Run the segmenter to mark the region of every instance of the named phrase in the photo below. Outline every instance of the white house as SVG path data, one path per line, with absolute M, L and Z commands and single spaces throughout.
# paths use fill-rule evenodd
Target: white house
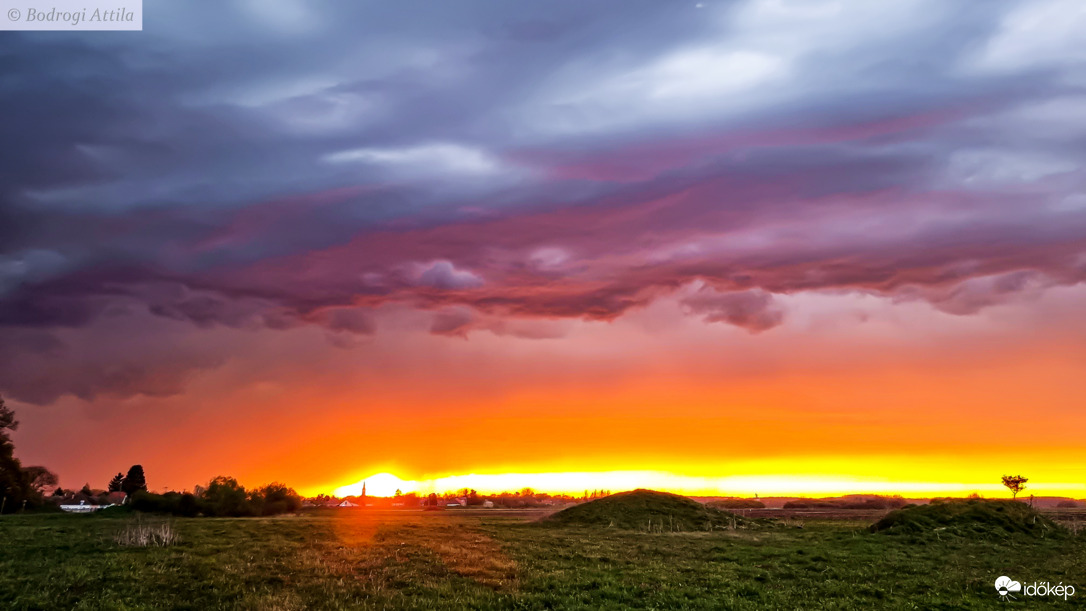
M 66 512 L 79 513 L 90 513 L 113 505 L 90 505 L 85 503 L 85 501 L 80 501 L 79 505 L 69 504 L 64 504 L 60 505 L 61 509 Z
M 348 500 L 343 500 L 342 502 L 335 506 L 340 507 L 358 507 L 359 505 Z

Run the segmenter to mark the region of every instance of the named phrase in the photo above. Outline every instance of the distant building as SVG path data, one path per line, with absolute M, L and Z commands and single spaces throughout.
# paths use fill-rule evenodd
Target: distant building
M 345 499 L 337 505 L 335 506 L 340 507 L 358 507 L 359 505 L 350 501 L 350 500 Z
M 88 513 L 96 511 L 106 507 L 105 505 L 89 504 L 84 501 L 80 501 L 79 504 L 61 504 L 60 507 L 64 512 L 79 513 Z
M 486 508 L 494 508 L 494 502 L 490 500 L 485 500 L 483 503 L 483 507 Z

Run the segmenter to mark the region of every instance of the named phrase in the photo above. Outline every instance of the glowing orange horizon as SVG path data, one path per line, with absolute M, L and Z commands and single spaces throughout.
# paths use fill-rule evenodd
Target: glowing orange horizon
M 1008 493 L 999 481 L 911 481 L 841 475 L 796 475 L 774 474 L 715 476 L 684 475 L 663 471 L 641 470 L 616 470 L 591 472 L 477 473 L 405 480 L 387 472 L 370 475 L 355 482 L 330 489 L 326 487 L 306 489 L 305 494 L 331 493 L 337 496 L 358 496 L 365 481 L 368 496 L 382 497 L 393 496 L 395 492 L 428 494 L 432 492 L 443 493 L 472 488 L 483 495 L 527 489 L 550 494 L 580 495 L 586 491 L 603 490 L 614 492 L 643 488 L 660 490 L 693 496 L 773 497 L 778 496 L 841 496 L 851 494 L 899 495 L 923 498 L 938 496 L 965 496 L 976 493 L 985 496 L 1001 496 Z M 1086 484 L 1066 482 L 1030 480 L 1025 494 L 1079 498 L 1086 495 Z
M 694 495 L 834 495 L 864 492 L 918 496 L 1004 495 L 999 476 L 1020 473 L 1030 478 L 1026 493 L 1086 498 L 1086 447 L 1081 440 L 1086 414 L 1081 408 L 1082 343 L 1027 327 L 1028 333 L 1008 334 L 1005 313 L 971 319 L 969 334 L 958 329 L 963 321 L 914 305 L 869 304 L 867 297 L 825 296 L 823 307 L 867 307 L 874 313 L 862 332 L 836 332 L 834 327 L 782 328 L 754 337 L 683 321 L 651 320 L 643 323 L 682 325 L 666 337 L 641 330 L 634 316 L 607 324 L 583 323 L 563 341 L 513 340 L 494 334 L 473 335 L 469 343 L 393 330 L 374 338 L 372 349 L 383 354 L 379 370 L 358 372 L 359 363 L 340 354 L 325 357 L 325 338 L 301 328 L 277 336 L 296 358 L 251 383 L 239 384 L 236 372 L 228 368 L 175 397 L 133 399 L 123 420 L 100 419 L 79 400 L 67 397 L 50 410 L 17 407 L 21 425 L 14 437 L 23 464 L 44 464 L 61 474 L 63 488 L 102 487 L 115 472 L 142 463 L 154 490 L 188 490 L 218 475 L 233 476 L 248 487 L 279 480 L 310 496 L 330 492 L 383 471 L 441 492 L 468 487 L 485 493 L 529 487 L 551 493 L 581 494 L 586 489 L 656 488 Z M 917 324 L 930 324 L 936 335 L 919 338 L 879 320 L 883 306 Z M 112 438 L 127 440 L 89 455 L 69 451 L 57 438 Z M 309 406 L 301 419 L 297 405 Z

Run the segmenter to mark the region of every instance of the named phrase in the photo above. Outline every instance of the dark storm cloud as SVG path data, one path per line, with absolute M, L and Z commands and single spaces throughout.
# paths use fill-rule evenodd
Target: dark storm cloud
M 760 331 L 783 322 L 771 294 L 850 289 L 897 299 L 923 299 L 949 314 L 968 315 L 1024 293 L 1083 281 L 1086 267 L 1086 176 L 1080 162 L 1086 122 L 1086 58 L 1055 16 L 1080 20 L 1073 2 L 999 2 L 977 7 L 947 3 L 789 2 L 325 3 L 269 2 L 185 3 L 148 7 L 144 33 L 14 33 L 0 38 L 0 331 L 31 353 L 60 350 L 18 334 L 82 330 L 108 321 L 149 314 L 163 323 L 256 330 L 321 324 L 339 346 L 378 331 L 372 309 L 392 301 L 435 311 L 432 333 L 463 336 L 473 328 L 504 329 L 501 317 L 613 319 L 694 282 L 706 286 L 685 304 L 692 314 Z M 173 392 L 186 379 L 116 355 L 118 367 L 101 366 L 22 397 Z M 197 371 L 216 362 L 195 351 L 183 371 Z M 1017 24 L 1040 23 L 1028 37 Z

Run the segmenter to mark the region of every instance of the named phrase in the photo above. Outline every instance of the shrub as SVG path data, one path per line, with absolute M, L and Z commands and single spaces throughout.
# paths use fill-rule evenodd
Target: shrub
M 292 488 L 280 483 L 273 483 L 248 492 L 233 478 L 220 476 L 215 478 L 205 487 L 197 487 L 196 494 L 191 493 L 169 492 L 158 494 L 142 491 L 133 494 L 127 507 L 138 512 L 167 514 L 186 517 L 194 517 L 200 515 L 222 517 L 267 516 L 298 511 L 303 500 Z
M 194 517 L 204 512 L 202 505 L 196 497 L 190 493 L 169 492 L 162 494 L 158 494 L 142 491 L 134 493 L 129 504 L 133 510 L 150 513 L 165 513 L 173 515 L 188 517 Z

